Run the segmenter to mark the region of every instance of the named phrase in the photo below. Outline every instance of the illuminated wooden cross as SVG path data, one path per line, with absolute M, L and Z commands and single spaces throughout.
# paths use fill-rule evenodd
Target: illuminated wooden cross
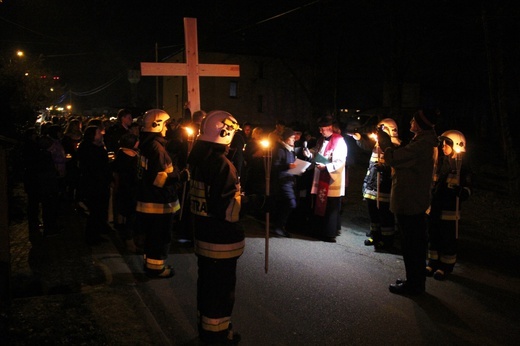
M 161 63 L 141 62 L 141 76 L 187 76 L 188 100 L 192 113 L 201 109 L 200 100 L 200 86 L 199 77 L 239 77 L 239 65 L 209 64 L 199 64 L 198 57 L 197 28 L 197 22 L 196 18 L 184 18 L 186 63 Z

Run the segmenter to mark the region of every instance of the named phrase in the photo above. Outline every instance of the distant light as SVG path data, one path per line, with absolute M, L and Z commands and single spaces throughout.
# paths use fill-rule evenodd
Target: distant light
M 19 57 L 23 57 L 24 56 L 24 52 L 20 50 L 19 49 L 16 53 L 17 56 Z
M 52 92 L 54 92 L 54 88 L 51 87 L 50 90 Z

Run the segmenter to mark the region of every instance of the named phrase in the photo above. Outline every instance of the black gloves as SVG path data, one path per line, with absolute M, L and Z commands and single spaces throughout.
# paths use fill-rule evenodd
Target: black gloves
M 385 151 L 387 147 L 388 148 L 393 146 L 391 140 L 390 136 L 381 128 L 378 128 L 377 130 L 377 134 L 379 146 L 383 151 Z

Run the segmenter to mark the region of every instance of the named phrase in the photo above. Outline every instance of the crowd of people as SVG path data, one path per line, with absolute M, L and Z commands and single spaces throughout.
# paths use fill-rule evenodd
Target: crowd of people
M 115 121 L 103 118 L 57 117 L 37 128 L 27 128 L 23 152 L 25 170 L 24 182 L 28 200 L 29 231 L 48 237 L 59 235 L 63 230 L 59 220 L 59 201 L 67 201 L 86 211 L 85 242 L 92 247 L 107 240 L 103 235 L 116 229 L 130 252 L 143 254 L 143 269 L 150 278 L 170 278 L 176 273 L 167 258 L 173 239 L 193 245 L 199 266 L 197 288 L 200 337 L 209 342 L 239 342 L 239 335 L 233 332 L 230 317 L 233 308 L 237 261 L 245 247 L 245 235 L 236 224 L 245 213 L 261 219 L 267 210 L 273 214 L 272 236 L 288 237 L 297 232 L 334 244 L 341 231 L 341 214 L 348 184 L 348 134 L 363 149 L 371 152 L 361 196 L 366 202 L 370 224 L 364 244 L 380 251 L 393 249 L 395 233 L 400 233 L 406 276 L 389 285 L 390 292 L 398 294 L 419 294 L 424 292 L 426 276 L 442 281 L 454 270 L 461 202 L 470 196 L 470 175 L 460 163 L 466 148 L 465 136 L 457 130 L 446 131 L 439 138 L 435 132 L 436 114 L 421 110 L 414 114 L 409 129 L 415 135 L 409 143 L 402 144 L 395 119 L 383 118 L 372 133 L 344 133 L 334 116 L 323 116 L 309 129 L 298 123 L 288 125 L 280 118 L 273 127 L 256 126 L 247 122 L 239 123 L 235 117 L 225 111 L 197 111 L 192 114 L 187 104 L 184 116 L 176 122 L 164 110 L 152 109 L 136 117 L 127 109 L 120 110 Z M 110 211 L 113 217 L 111 226 L 109 222 Z

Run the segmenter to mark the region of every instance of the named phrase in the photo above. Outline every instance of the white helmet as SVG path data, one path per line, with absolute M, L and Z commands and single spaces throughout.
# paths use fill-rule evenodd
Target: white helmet
M 377 127 L 379 127 L 383 124 L 383 131 L 385 131 L 389 136 L 394 137 L 398 137 L 398 127 L 396 123 L 393 119 L 389 118 L 385 118 L 378 123 Z
M 454 130 L 449 130 L 444 132 L 440 137 L 439 135 L 439 139 L 442 143 L 443 140 L 448 146 L 452 147 L 455 152 L 466 152 L 466 142 L 465 137 L 460 131 Z
M 170 116 L 164 111 L 160 109 L 151 109 L 146 112 L 143 117 L 143 123 L 142 132 L 148 132 L 161 133 L 165 125 L 170 118 Z
M 240 129 L 239 125 L 235 118 L 230 113 L 220 110 L 216 110 L 208 113 L 201 123 L 200 134 L 197 139 L 203 141 L 211 142 L 226 145 L 230 144 L 235 132 Z

